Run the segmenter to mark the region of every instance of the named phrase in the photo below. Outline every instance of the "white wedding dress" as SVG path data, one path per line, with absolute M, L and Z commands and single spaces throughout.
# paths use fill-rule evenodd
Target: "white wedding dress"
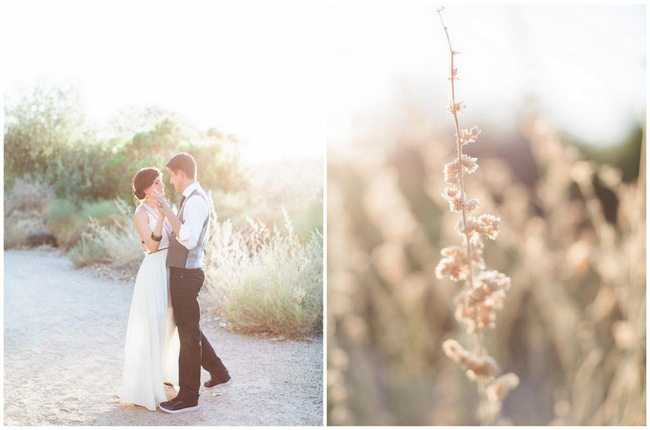
M 178 361 L 180 346 L 177 328 L 175 324 L 169 290 L 169 277 L 166 265 L 167 249 L 169 245 L 169 233 L 171 229 L 166 219 L 158 252 L 152 253 L 147 252 L 137 274 L 133 294 L 128 322 L 124 352 L 124 363 L 121 387 L 118 392 L 121 403 L 141 405 L 154 412 L 159 403 L 167 400 L 164 385 L 166 381 L 178 387 Z M 146 210 L 149 217 L 149 227 L 153 231 L 158 216 L 158 212 L 143 203 L 136 210 Z

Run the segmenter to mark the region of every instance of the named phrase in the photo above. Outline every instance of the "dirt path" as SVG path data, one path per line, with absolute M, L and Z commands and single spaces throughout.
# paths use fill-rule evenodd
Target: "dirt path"
M 323 342 L 321 336 L 305 341 L 280 341 L 239 335 L 222 328 L 205 313 L 202 317 L 202 328 L 234 377 L 234 383 L 217 391 L 219 397 L 202 390 L 199 410 L 176 415 L 148 411 L 144 408 L 120 404 L 116 394 L 121 378 L 123 345 L 133 284 L 98 278 L 85 271 L 75 270 L 67 259 L 53 252 L 12 250 L 4 252 L 4 389 L 4 425 L 151 425 L 160 426 L 183 425 L 238 425 L 317 426 L 323 424 Z M 209 374 L 203 370 L 202 381 L 209 379 Z M 173 391 L 168 391 L 168 396 L 173 398 Z

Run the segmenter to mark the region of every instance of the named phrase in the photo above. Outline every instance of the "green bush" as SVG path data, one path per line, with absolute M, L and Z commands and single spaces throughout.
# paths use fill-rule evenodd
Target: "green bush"
M 48 224 L 65 223 L 74 217 L 78 209 L 74 202 L 68 199 L 62 198 L 55 198 L 48 206 L 45 213 L 45 222 Z
M 53 184 L 56 194 L 61 197 L 66 197 L 76 202 L 90 201 L 100 198 L 113 198 L 115 194 L 114 185 L 107 180 L 106 166 L 111 155 L 110 151 L 106 148 L 99 144 L 92 144 L 77 142 L 60 148 L 58 152 L 47 160 L 48 167 L 44 177 L 48 183 Z
M 105 217 L 121 213 L 120 208 L 116 203 L 116 200 L 100 200 L 102 201 L 88 202 L 82 202 L 81 208 L 79 212 L 76 216 L 81 220 L 85 220 L 90 217 L 96 218 Z
M 105 226 L 112 225 L 118 219 L 121 212 L 117 204 L 117 200 L 103 200 L 92 202 L 84 202 L 79 205 L 71 199 L 67 198 L 56 198 L 48 206 L 44 214 L 45 225 L 57 235 L 60 245 L 68 250 L 76 246 L 85 233 L 90 235 L 93 231 L 91 224 L 94 222 Z
M 44 220 L 46 227 L 53 231 L 58 238 L 59 246 L 67 250 L 73 247 L 81 238 L 82 223 L 79 223 L 76 216 L 79 210 L 76 204 L 69 199 L 61 198 L 55 198 L 48 206 L 44 215 Z
M 83 267 L 93 263 L 110 262 L 108 251 L 98 241 L 84 235 L 81 239 L 68 253 L 68 257 L 76 267 Z

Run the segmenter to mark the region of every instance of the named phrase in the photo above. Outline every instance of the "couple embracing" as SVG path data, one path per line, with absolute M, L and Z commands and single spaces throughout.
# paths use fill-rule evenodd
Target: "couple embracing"
M 140 203 L 134 214 L 134 222 L 145 249 L 146 254 L 136 277 L 125 342 L 123 378 L 119 393 L 121 403 L 141 405 L 154 412 L 157 406 L 166 413 L 177 413 L 198 409 L 201 367 L 207 370 L 212 377 L 203 386 L 210 388 L 232 382 L 229 373 L 200 329 L 200 314 L 198 295 L 205 278 L 202 266 L 202 257 L 208 240 L 210 227 L 210 213 L 208 199 L 196 178 L 197 168 L 194 158 L 186 153 L 178 153 L 167 162 L 166 167 L 175 190 L 183 193 L 178 214 L 174 214 L 165 197 L 162 173 L 158 168 L 144 168 L 136 174 L 133 181 L 133 191 Z M 168 402 L 164 385 L 180 388 L 176 397 Z

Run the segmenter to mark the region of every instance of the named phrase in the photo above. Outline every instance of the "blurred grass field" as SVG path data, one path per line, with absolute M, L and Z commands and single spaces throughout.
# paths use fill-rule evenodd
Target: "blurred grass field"
M 580 149 L 539 118 L 532 116 L 521 126 L 521 132 L 498 137 L 485 124 L 479 140 L 467 152 L 479 157 L 480 169 L 466 180 L 472 196 L 480 201 L 482 210 L 502 218 L 499 239 L 486 244 L 484 255 L 487 265 L 510 275 L 513 285 L 497 318 L 496 329 L 486 333 L 485 345 L 504 370 L 519 374 L 520 384 L 504 401 L 501 425 L 646 425 L 646 390 L 645 149 L 645 136 L 638 133 L 627 159 L 636 160 L 631 172 L 585 158 Z M 371 127 L 344 151 L 328 153 L 328 385 L 327 416 L 329 425 L 478 425 L 476 387 L 442 351 L 441 343 L 449 337 L 471 343 L 454 317 L 454 298 L 461 290 L 457 284 L 436 279 L 434 269 L 440 259 L 440 248 L 459 241 L 453 227 L 457 220 L 442 197 L 444 164 L 453 159 L 453 134 L 440 128 L 416 109 L 392 124 Z

